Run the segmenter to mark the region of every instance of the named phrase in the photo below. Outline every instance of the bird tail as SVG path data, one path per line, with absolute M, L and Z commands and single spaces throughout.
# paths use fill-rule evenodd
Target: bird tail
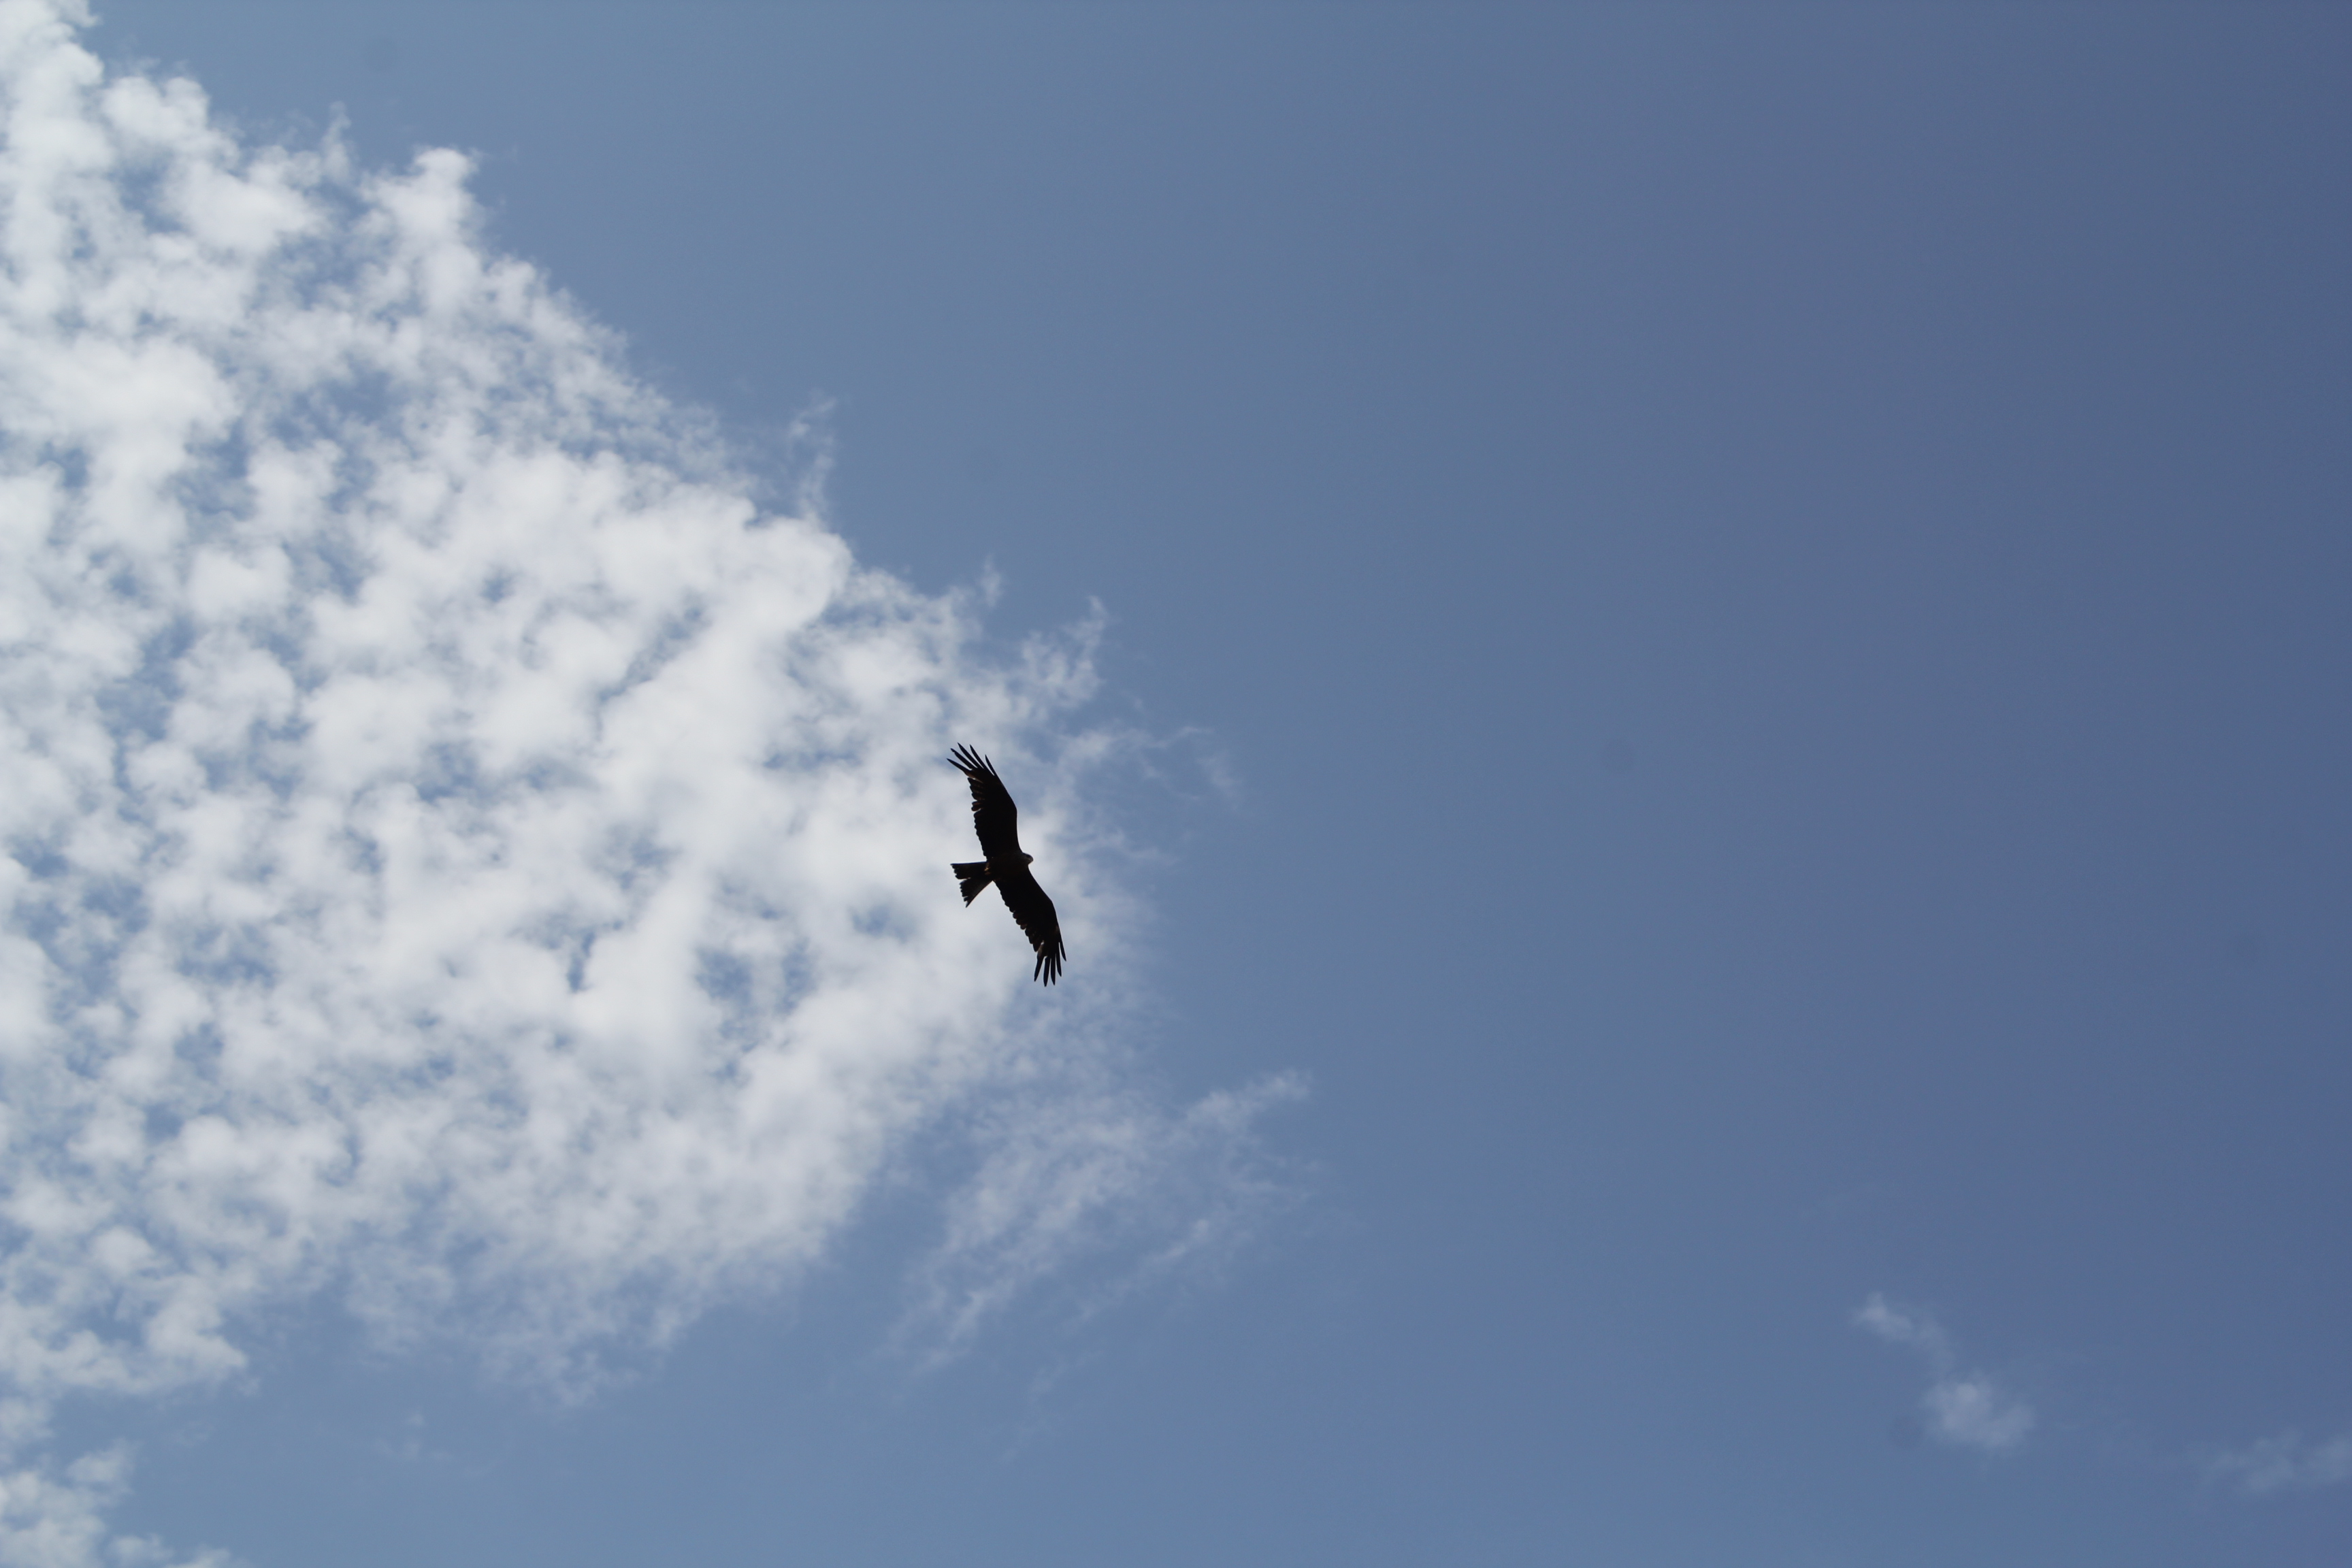
M 982 861 L 971 863 L 952 863 L 951 868 L 958 878 L 964 902 L 968 905 L 991 884 L 992 875 L 989 862 Z

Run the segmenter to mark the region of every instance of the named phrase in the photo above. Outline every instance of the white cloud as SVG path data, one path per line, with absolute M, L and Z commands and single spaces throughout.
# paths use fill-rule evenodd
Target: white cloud
M 1917 1347 L 1938 1367 L 1949 1364 L 1951 1354 L 1948 1340 L 1938 1323 L 1926 1312 L 1894 1307 L 1881 1294 L 1874 1292 L 1853 1316 L 1854 1324 L 1890 1342 Z
M 2233 1485 L 2246 1496 L 2262 1496 L 2284 1491 L 2317 1489 L 2352 1482 L 2352 1434 L 2342 1435 L 2323 1443 L 2306 1443 L 2298 1432 L 2290 1431 L 2221 1455 L 2207 1464 L 2208 1479 Z
M 1055 1108 L 1023 1107 L 992 1144 L 993 1153 L 981 1176 L 950 1206 L 947 1241 L 926 1270 L 926 1294 L 915 1322 L 940 1327 L 936 1353 L 953 1353 L 1028 1283 L 1055 1271 L 1072 1256 L 1140 1229 L 1155 1238 L 1132 1271 L 1097 1292 L 1088 1313 L 1158 1274 L 1223 1253 L 1284 1190 L 1256 1173 L 1245 1132 L 1266 1108 L 1304 1095 L 1304 1079 L 1285 1074 L 1243 1091 L 1213 1094 L 1172 1120 L 1132 1091 L 1087 1099 L 1064 1094 Z
M 1916 1308 L 1897 1306 L 1874 1291 L 1853 1315 L 1853 1324 L 1887 1342 L 1918 1350 L 1933 1380 L 1920 1401 L 1927 1432 L 1942 1441 L 1990 1452 L 2008 1450 L 2021 1442 L 2035 1425 L 2036 1415 L 2029 1404 L 2004 1391 L 1984 1373 L 1958 1371 L 1956 1353 L 1948 1333 L 1930 1313 Z
M 236 1559 L 216 1550 L 192 1557 L 177 1556 L 152 1537 L 128 1537 L 108 1531 L 104 1514 L 126 1494 L 132 1462 L 126 1447 L 119 1445 L 76 1459 L 58 1474 L 28 1468 L 0 1476 L 0 1562 L 33 1568 L 79 1568 L 100 1563 L 126 1568 L 229 1568 Z
M 1295 1089 L 1282 1081 L 1171 1108 L 1138 1088 L 1113 1047 L 1126 918 L 1102 847 L 1066 776 L 1104 749 L 1065 734 L 1093 684 L 1087 637 L 1037 643 L 1010 667 L 979 658 L 971 596 L 929 597 L 863 568 L 814 515 L 761 517 L 697 426 L 630 378 L 612 342 L 526 267 L 478 243 L 461 155 L 431 151 L 399 174 L 354 170 L 341 149 L 247 148 L 214 127 L 194 84 L 104 72 L 77 40 L 74 0 L 0 0 L 0 1440 L 26 1464 L 0 1484 L 0 1563 L 80 1563 L 144 1552 L 91 1523 L 122 1483 L 119 1458 L 56 1469 L 41 1445 L 58 1398 L 176 1390 L 241 1372 L 240 1325 L 262 1306 L 332 1291 L 389 1342 L 452 1332 L 505 1370 L 580 1388 L 613 1351 L 660 1342 L 719 1298 L 772 1287 L 822 1254 L 879 1182 L 950 1123 L 980 1129 L 914 1310 L 950 1344 L 1087 1245 L 1117 1238 L 1150 1267 L 1238 1232 L 1268 1190 L 1250 1152 L 1253 1118 Z M 1070 982 L 1041 994 L 1010 921 L 955 900 L 945 863 L 970 850 L 959 779 L 939 760 L 950 739 L 981 741 L 1011 770 L 1071 941 Z M 1064 760 L 1060 774 L 1019 754 L 1024 735 Z
M 1923 1405 L 1930 1419 L 1930 1430 L 1948 1442 L 1991 1451 L 2004 1450 L 2021 1441 L 2036 1422 L 2032 1407 L 2000 1391 L 1982 1373 L 1940 1376 L 1923 1397 Z

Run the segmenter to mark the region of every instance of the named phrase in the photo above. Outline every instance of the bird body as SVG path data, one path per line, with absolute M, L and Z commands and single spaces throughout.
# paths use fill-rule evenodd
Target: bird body
M 985 859 L 951 865 L 967 906 L 992 883 L 1036 954 L 1034 978 L 1049 985 L 1057 979 L 1066 957 L 1055 907 L 1029 870 L 1034 858 L 1020 849 L 1017 833 L 1018 809 L 990 761 L 967 745 L 958 745 L 950 759 L 965 774 L 971 791 L 974 826 Z

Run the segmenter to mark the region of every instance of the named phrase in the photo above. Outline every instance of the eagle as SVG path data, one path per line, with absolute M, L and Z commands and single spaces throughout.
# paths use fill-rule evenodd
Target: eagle
M 968 745 L 959 744 L 949 759 L 964 773 L 971 786 L 974 827 L 985 858 L 980 862 L 951 863 L 967 906 L 992 882 L 1036 954 L 1033 978 L 1049 985 L 1057 979 L 1066 957 L 1055 906 L 1027 868 L 1034 858 L 1022 850 L 1017 838 L 1017 806 L 991 763 Z

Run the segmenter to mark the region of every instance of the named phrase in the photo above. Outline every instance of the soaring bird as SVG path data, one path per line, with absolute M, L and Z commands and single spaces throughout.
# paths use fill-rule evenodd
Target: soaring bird
M 974 827 L 985 858 L 980 862 L 952 864 L 967 907 L 992 881 L 1036 953 L 1034 979 L 1049 985 L 1057 979 L 1066 956 L 1055 908 L 1028 868 L 1034 858 L 1022 850 L 1017 838 L 1017 807 L 990 761 L 966 745 L 958 745 L 950 759 L 965 775 L 971 786 Z

